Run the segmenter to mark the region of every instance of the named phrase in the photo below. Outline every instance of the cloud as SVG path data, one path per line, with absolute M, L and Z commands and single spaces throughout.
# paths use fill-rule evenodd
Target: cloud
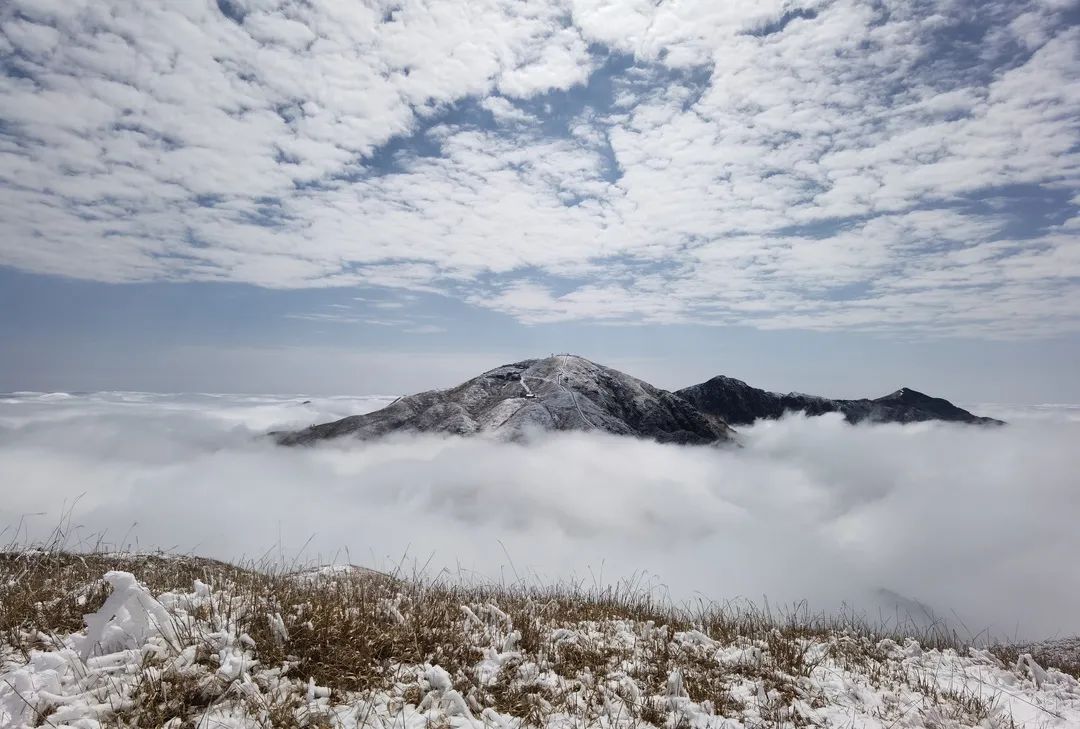
M 923 602 L 951 621 L 960 617 L 973 632 L 989 625 L 996 635 L 1041 636 L 1076 632 L 1080 587 L 1062 571 L 1080 545 L 1074 522 L 1080 419 L 1074 406 L 992 410 L 1013 420 L 1006 428 L 984 429 L 939 424 L 852 427 L 835 418 L 793 418 L 743 430 L 741 449 L 686 448 L 582 433 L 545 438 L 524 446 L 469 439 L 401 438 L 373 444 L 343 443 L 312 449 L 283 449 L 257 437 L 268 428 L 295 426 L 376 408 L 387 400 L 350 398 L 316 399 L 311 403 L 272 397 L 105 395 L 17 395 L 0 402 L 0 482 L 11 484 L 0 507 L 0 524 L 15 526 L 22 519 L 31 536 L 46 535 L 72 505 L 79 536 L 178 549 L 218 557 L 254 556 L 277 546 L 290 559 L 312 537 L 306 556 L 343 559 L 385 568 L 403 558 L 493 578 L 561 579 L 574 576 L 609 581 L 644 571 L 675 598 L 768 598 L 774 603 L 808 598 L 815 607 L 833 609 L 845 601 L 876 615 L 884 590 Z
M 45 3 L 16 0 L 0 13 L 6 73 L 0 80 L 0 263 L 32 271 L 108 281 L 240 281 L 270 287 L 368 285 L 436 292 L 509 313 L 523 321 L 684 322 L 776 328 L 841 329 L 1006 338 L 1060 335 L 1080 330 L 1078 280 L 1076 195 L 1080 129 L 1078 31 L 1061 3 L 984 3 L 977 14 L 954 2 L 832 3 L 594 2 L 482 3 L 418 0 L 387 10 L 374 5 Z
M 324 306 L 325 311 L 310 311 L 285 314 L 285 318 L 322 323 L 351 324 L 367 324 L 400 328 L 407 333 L 434 333 L 446 331 L 444 327 L 420 324 L 417 319 L 431 319 L 432 315 L 413 315 L 407 311 L 413 302 L 410 298 L 401 297 L 397 300 L 372 300 L 361 297 L 353 297 L 353 301 L 364 302 L 360 305 L 350 305 L 331 303 Z M 383 312 L 392 312 L 402 315 L 395 319 L 373 318 L 373 314 L 381 316 Z
M 594 62 L 585 42 L 576 28 L 568 27 L 544 37 L 534 51 L 534 55 L 521 65 L 502 74 L 498 84 L 499 90 L 509 96 L 525 98 L 554 90 L 565 90 L 587 81 L 593 69 Z
M 516 106 L 512 102 L 505 98 L 497 96 L 488 96 L 481 103 L 482 108 L 490 112 L 496 121 L 501 124 L 536 123 L 536 118 Z

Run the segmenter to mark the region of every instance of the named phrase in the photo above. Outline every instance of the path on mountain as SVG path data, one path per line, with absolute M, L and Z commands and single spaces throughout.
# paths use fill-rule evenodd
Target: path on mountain
M 577 398 L 576 392 L 564 384 L 566 360 L 564 359 L 569 355 L 561 354 L 556 356 L 557 368 L 554 377 L 538 377 L 534 375 L 526 375 L 522 374 L 520 378 L 528 397 L 534 396 L 525 380 L 530 379 L 555 385 L 556 387 L 569 394 L 572 402 L 582 422 L 591 430 L 597 429 L 596 425 L 590 421 L 581 408 Z
M 530 388 L 525 380 L 526 380 L 526 376 L 523 374 L 518 376 L 525 393 L 526 398 L 534 398 L 535 395 Z
M 565 366 L 565 357 L 568 355 L 559 355 L 559 368 L 556 375 L 559 379 L 558 385 L 564 390 L 569 393 L 581 420 L 591 429 L 596 429 L 596 427 L 584 414 L 577 399 L 576 392 L 562 384 L 562 379 L 564 375 L 563 370 Z

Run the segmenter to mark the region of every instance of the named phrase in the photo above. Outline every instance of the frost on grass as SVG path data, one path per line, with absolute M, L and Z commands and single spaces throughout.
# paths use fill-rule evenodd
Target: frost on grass
M 27 553 L 0 555 L 0 726 L 141 727 L 368 727 L 378 729 L 562 727 L 729 729 L 757 727 L 1080 727 L 1080 684 L 1075 677 L 1013 649 L 972 649 L 935 635 L 881 635 L 850 619 L 794 615 L 779 620 L 746 607 L 676 608 L 626 586 L 587 591 L 572 587 L 487 587 L 402 579 L 359 570 L 319 570 L 296 574 L 251 571 L 204 560 L 154 557 Z

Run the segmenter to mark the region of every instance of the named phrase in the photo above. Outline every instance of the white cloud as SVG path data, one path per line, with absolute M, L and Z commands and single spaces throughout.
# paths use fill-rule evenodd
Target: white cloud
M 4 34 L 12 44 L 14 48 L 33 55 L 45 54 L 51 52 L 59 42 L 60 36 L 59 32 L 51 26 L 20 20 L 14 20 L 4 25 Z
M 547 438 L 523 447 L 474 439 L 406 439 L 308 449 L 281 449 L 255 436 L 269 428 L 301 425 L 385 405 L 386 400 L 328 399 L 217 396 L 177 397 L 116 393 L 87 396 L 8 396 L 0 405 L 0 483 L 15 484 L 0 501 L 0 529 L 27 515 L 31 536 L 46 536 L 71 504 L 79 535 L 91 541 L 102 532 L 108 544 L 126 538 L 142 548 L 165 547 L 225 558 L 258 555 L 277 544 L 290 559 L 312 537 L 306 557 L 336 557 L 383 568 L 406 555 L 439 568 L 474 570 L 496 580 L 511 558 L 518 573 L 554 580 L 592 575 L 609 582 L 644 570 L 676 598 L 769 598 L 773 604 L 805 598 L 825 610 L 847 601 L 877 617 L 879 588 L 925 602 L 947 619 L 959 616 L 973 633 L 989 626 L 995 636 L 1039 636 L 1076 633 L 1080 584 L 1062 577 L 1062 563 L 1080 549 L 1076 525 L 1079 421 L 1076 407 L 993 412 L 1015 421 L 1005 428 L 987 429 L 938 424 L 852 427 L 835 418 L 791 419 L 744 430 L 742 449 L 687 448 L 584 434 Z
M 568 28 L 544 38 L 534 57 L 517 67 L 502 74 L 498 86 L 500 91 L 510 96 L 524 98 L 553 90 L 565 90 L 575 85 L 585 83 L 593 70 L 593 64 L 585 42 L 577 30 Z
M 533 123 L 537 121 L 535 117 L 516 106 L 506 98 L 495 96 L 488 96 L 481 102 L 481 106 L 492 114 L 496 121 L 501 124 L 510 123 Z
M 0 22 L 14 73 L 0 77 L 0 262 L 33 271 L 110 281 L 179 280 L 242 281 L 275 288 L 367 284 L 446 293 L 535 322 L 592 319 L 608 322 L 673 321 L 821 329 L 846 328 L 1005 337 L 1054 335 L 1078 331 L 1078 308 L 1050 310 L 1077 298 L 1076 220 L 1052 226 L 1014 201 L 988 214 L 979 201 L 1024 186 L 1061 199 L 1056 212 L 1075 215 L 1080 115 L 1078 35 L 1053 3 L 988 5 L 989 29 L 977 54 L 960 59 L 946 40 L 967 19 L 956 5 L 756 2 L 621 2 L 469 3 L 417 0 L 388 11 L 369 4 L 243 6 L 232 20 L 211 3 L 11 4 Z M 540 123 L 562 112 L 555 97 L 544 97 L 548 112 L 526 113 L 521 101 L 580 87 L 597 73 L 605 53 L 632 54 L 637 64 L 611 79 L 616 102 L 588 96 L 563 135 L 544 132 Z M 497 120 L 495 129 L 436 122 L 447 109 L 476 102 Z M 438 154 L 418 154 L 407 143 L 389 168 L 372 160 L 388 142 L 417 135 Z

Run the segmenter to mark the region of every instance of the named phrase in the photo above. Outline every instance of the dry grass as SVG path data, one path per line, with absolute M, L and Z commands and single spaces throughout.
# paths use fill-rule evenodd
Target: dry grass
M 0 641 L 23 651 L 42 646 L 42 636 L 74 632 L 84 628 L 83 616 L 98 609 L 107 597 L 108 589 L 102 577 L 108 570 L 119 569 L 138 572 L 140 581 L 154 594 L 177 588 L 189 589 L 193 581 L 218 582 L 240 579 L 252 573 L 234 566 L 208 559 L 166 555 L 126 555 L 99 553 L 82 554 L 50 550 L 0 551 Z
M 588 724 L 589 713 L 619 701 L 633 724 L 678 725 L 674 704 L 660 697 L 681 695 L 719 715 L 737 715 L 748 706 L 736 689 L 749 680 L 760 683 L 763 698 L 755 698 L 763 726 L 808 727 L 795 704 L 819 707 L 824 701 L 809 679 L 825 661 L 859 672 L 877 684 L 909 680 L 891 668 L 878 641 L 889 636 L 902 643 L 912 630 L 881 630 L 851 616 L 810 615 L 801 605 L 779 615 L 744 604 L 675 606 L 630 583 L 598 590 L 570 583 L 551 587 L 463 584 L 445 579 L 421 580 L 361 571 L 307 577 L 284 569 L 240 567 L 211 560 L 167 555 L 77 554 L 50 549 L 0 553 L 0 642 L 17 655 L 58 642 L 56 636 L 81 630 L 84 615 L 99 608 L 109 591 L 101 576 L 110 569 L 130 570 L 154 593 L 189 590 L 196 579 L 230 599 L 212 604 L 219 615 L 202 615 L 250 637 L 255 658 L 263 666 L 281 666 L 280 677 L 353 694 L 398 690 L 405 702 L 418 703 L 422 697 L 413 666 L 441 665 L 474 713 L 489 707 L 539 727 L 554 710 L 578 714 Z M 128 699 L 111 716 L 115 726 L 159 727 L 174 719 L 189 727 L 193 716 L 236 692 L 226 682 L 148 669 Z M 270 726 L 326 726 L 328 717 L 310 713 L 293 694 L 251 708 Z M 941 717 L 980 721 L 993 715 L 994 707 L 976 695 L 949 695 L 929 685 L 915 687 L 942 704 Z M 476 668 L 483 656 L 478 646 L 509 640 L 522 657 L 508 661 L 494 681 L 485 681 Z M 915 635 L 924 647 L 967 649 L 955 635 L 931 628 Z M 731 666 L 716 660 L 716 644 L 743 650 L 749 658 Z M 677 632 L 697 630 L 709 643 L 672 640 Z M 195 659 L 213 665 L 213 650 L 200 648 Z M 573 640 L 556 640 L 560 627 L 572 632 Z M 522 676 L 526 661 L 537 676 Z M 1005 660 L 1008 648 L 996 649 Z
M 1060 671 L 1080 680 L 1080 636 L 1069 639 L 1051 640 L 1025 644 L 1008 643 L 992 645 L 989 650 L 1005 664 L 1015 665 L 1022 654 L 1028 653 L 1042 666 L 1053 667 Z

